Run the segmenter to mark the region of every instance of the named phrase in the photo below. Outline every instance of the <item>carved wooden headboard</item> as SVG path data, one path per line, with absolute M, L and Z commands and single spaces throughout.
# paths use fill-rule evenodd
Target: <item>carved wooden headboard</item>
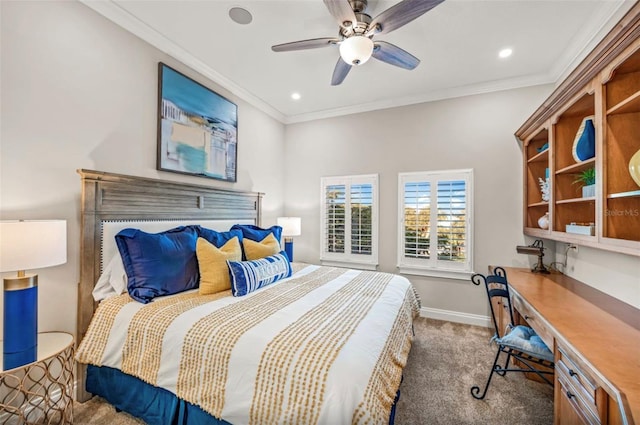
M 85 335 L 97 304 L 93 301 L 92 292 L 101 272 L 101 257 L 103 222 L 118 221 L 179 220 L 183 222 L 192 220 L 198 222 L 208 220 L 246 222 L 261 225 L 261 193 L 236 191 L 216 188 L 208 186 L 116 174 L 82 169 L 78 171 L 82 179 L 81 242 L 80 276 L 78 300 L 76 342 L 79 343 Z M 77 372 L 78 398 L 81 402 L 88 397 L 83 388 L 86 374 L 84 366 L 79 366 Z

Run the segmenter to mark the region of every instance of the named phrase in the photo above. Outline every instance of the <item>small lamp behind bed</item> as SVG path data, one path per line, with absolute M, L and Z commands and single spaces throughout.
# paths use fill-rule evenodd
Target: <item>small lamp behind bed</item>
M 285 251 L 290 261 L 293 261 L 293 236 L 297 236 L 301 235 L 301 217 L 277 217 L 277 224 L 283 228 L 282 234 L 284 238 L 285 244 Z
M 17 276 L 3 278 L 4 290 L 3 370 L 8 370 L 35 361 L 37 356 L 37 305 L 37 292 L 38 276 L 34 274 L 25 274 L 25 270 L 44 268 L 66 263 L 66 220 L 14 220 L 12 221 L 0 221 L 0 272 L 17 271 Z

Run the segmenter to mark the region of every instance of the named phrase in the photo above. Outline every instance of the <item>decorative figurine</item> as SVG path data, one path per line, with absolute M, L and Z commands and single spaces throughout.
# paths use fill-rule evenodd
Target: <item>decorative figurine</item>
M 550 198 L 550 185 L 549 178 L 545 178 L 544 181 L 542 178 L 538 178 L 542 194 L 542 200 L 546 202 L 548 202 Z

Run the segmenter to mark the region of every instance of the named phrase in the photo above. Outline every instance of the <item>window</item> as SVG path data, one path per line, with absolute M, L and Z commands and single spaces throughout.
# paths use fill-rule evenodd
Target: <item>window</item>
M 471 275 L 473 267 L 472 256 L 472 186 L 473 174 L 472 170 L 452 170 L 431 172 L 403 173 L 399 174 L 399 218 L 398 241 L 398 267 L 402 273 L 466 279 Z
M 375 269 L 378 263 L 378 175 L 362 175 L 360 176 L 327 177 L 321 178 L 321 260 L 323 264 Z

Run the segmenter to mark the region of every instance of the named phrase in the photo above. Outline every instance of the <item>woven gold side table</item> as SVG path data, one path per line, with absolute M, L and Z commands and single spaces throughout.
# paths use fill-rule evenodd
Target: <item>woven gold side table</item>
M 71 334 L 59 332 L 45 332 L 38 334 L 38 358 L 33 362 L 14 369 L 4 371 L 0 366 L 0 425 L 16 424 L 22 425 L 41 424 L 53 425 L 73 423 L 73 403 L 74 341 Z

